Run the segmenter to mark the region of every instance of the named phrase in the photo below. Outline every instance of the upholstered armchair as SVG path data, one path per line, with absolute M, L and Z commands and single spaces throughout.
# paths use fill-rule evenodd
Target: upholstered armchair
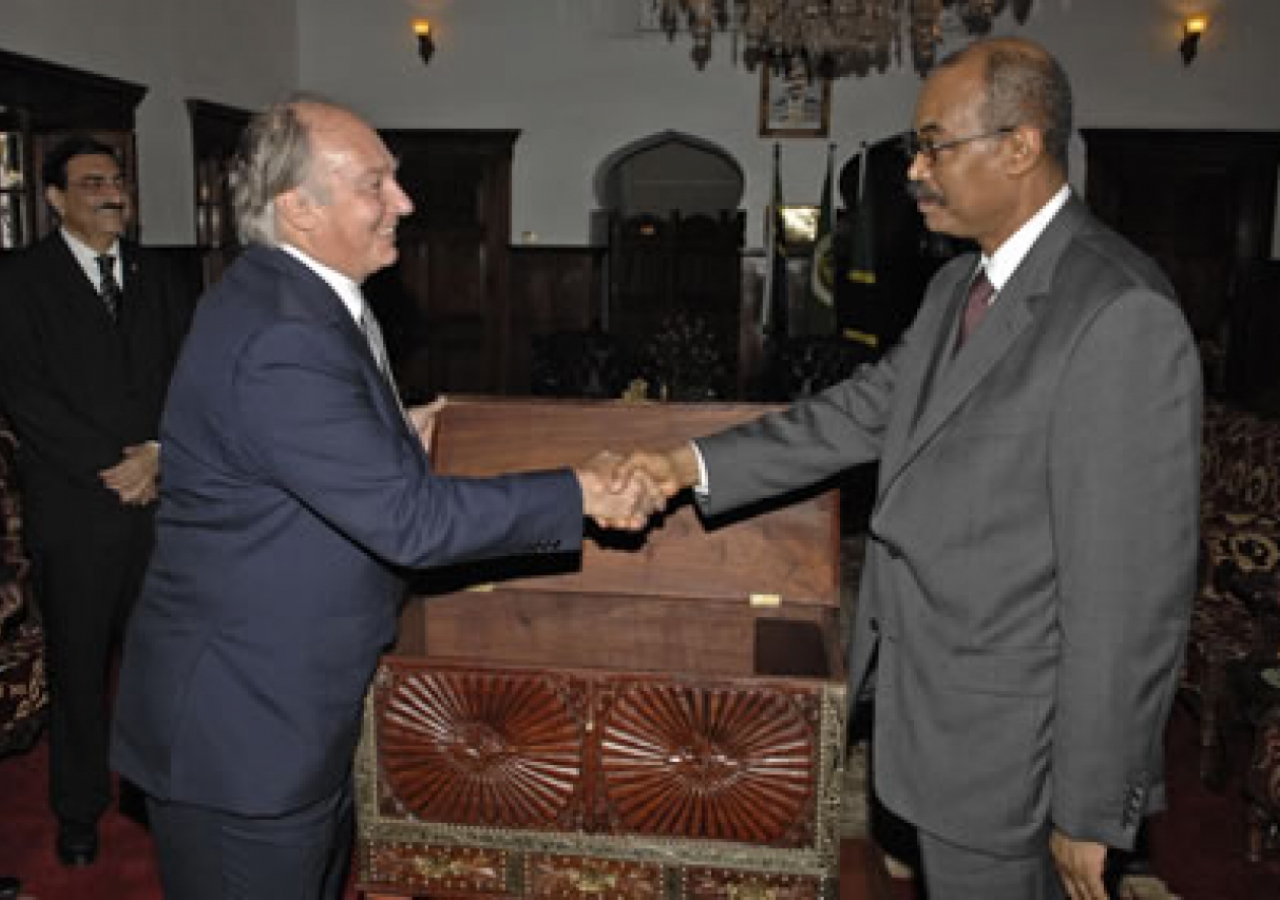
M 29 564 L 22 550 L 20 501 L 16 481 L 16 441 L 6 422 L 0 417 L 0 755 L 25 748 L 33 741 L 42 723 L 47 700 L 43 667 L 43 635 L 32 611 L 27 583 Z
M 1184 693 L 1196 700 L 1200 718 L 1201 776 L 1211 786 L 1221 785 L 1225 773 L 1223 727 L 1238 711 L 1238 699 L 1231 688 L 1233 668 L 1277 657 L 1280 649 L 1261 597 L 1275 598 L 1280 580 L 1280 422 L 1210 401 L 1205 414 L 1202 465 L 1200 585 L 1195 599 L 1183 678 Z
M 1248 807 L 1248 858 L 1255 862 L 1260 861 L 1264 851 L 1280 844 L 1280 703 L 1268 708 L 1258 719 L 1251 762 L 1246 778 L 1245 790 Z

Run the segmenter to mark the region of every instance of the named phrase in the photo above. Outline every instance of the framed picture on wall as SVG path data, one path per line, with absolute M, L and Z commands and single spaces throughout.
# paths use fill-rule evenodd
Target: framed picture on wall
M 794 65 L 784 73 L 775 73 L 769 65 L 762 65 L 759 128 L 761 136 L 800 137 L 826 137 L 829 129 L 831 84 L 830 79 L 817 77 L 810 79 L 803 65 Z

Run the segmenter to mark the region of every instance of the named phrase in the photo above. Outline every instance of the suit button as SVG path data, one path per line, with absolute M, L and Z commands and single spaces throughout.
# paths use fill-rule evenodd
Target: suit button
M 880 633 L 880 624 L 877 617 L 871 617 L 868 624 L 870 629 L 873 633 Z

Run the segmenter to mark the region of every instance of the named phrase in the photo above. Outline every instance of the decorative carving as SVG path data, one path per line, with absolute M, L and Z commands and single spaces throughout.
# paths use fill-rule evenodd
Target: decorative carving
M 617 817 L 611 831 L 745 841 L 764 844 L 797 846 L 811 841 L 815 754 L 813 727 L 808 717 L 791 696 L 755 687 L 750 690 L 712 689 L 675 684 L 637 683 L 620 692 L 600 728 L 602 766 L 609 804 Z
M 528 896 L 532 898 L 626 898 L 630 900 L 661 900 L 664 894 L 662 872 L 659 867 L 609 860 L 569 857 L 535 856 L 528 861 Z
M 501 851 L 471 848 L 446 848 L 378 842 L 364 845 L 363 868 L 368 880 L 410 888 L 432 888 L 440 890 L 496 893 L 505 891 L 505 854 Z
M 510 827 L 563 827 L 581 776 L 581 739 L 579 729 L 562 699 L 546 679 L 522 679 L 477 672 L 409 672 L 389 686 L 380 728 L 382 773 L 396 801 L 419 818 L 437 821 Z
M 835 900 L 845 707 L 843 685 L 827 684 L 815 692 L 764 683 L 677 685 L 665 676 L 574 675 L 516 670 L 489 670 L 490 678 L 466 678 L 452 666 L 427 666 L 391 657 L 381 668 L 379 684 L 370 694 L 356 770 L 361 852 L 360 882 L 368 891 L 392 885 L 410 889 L 435 876 L 431 886 L 442 892 L 469 877 L 468 896 L 492 893 L 515 897 L 594 897 L 581 889 L 608 884 L 605 876 L 620 873 L 617 890 L 598 895 L 657 900 L 727 900 L 726 886 L 758 884 L 776 891 L 775 900 Z M 593 734 L 583 730 L 585 767 L 571 803 L 573 827 L 512 828 L 420 817 L 401 797 L 402 787 L 388 779 L 406 764 L 389 765 L 381 741 L 388 732 L 389 704 L 423 705 L 421 681 L 438 676 L 457 691 L 523 679 L 545 682 L 577 722 L 594 717 L 599 726 Z M 691 773 L 720 784 L 733 797 L 748 784 L 770 805 L 778 798 L 797 806 L 797 821 L 784 839 L 766 842 L 627 830 L 610 789 L 608 744 L 621 722 L 635 718 L 638 708 L 672 719 L 670 699 L 665 705 L 652 701 L 653 693 L 682 695 L 691 722 L 715 722 L 730 733 L 741 726 L 776 733 L 779 754 L 794 753 L 796 721 L 812 736 L 797 739 L 811 745 L 812 800 L 795 803 L 804 790 L 794 785 L 797 768 L 783 769 L 778 790 L 764 788 L 764 772 L 747 765 L 735 775 L 730 759 L 752 759 L 733 739 L 705 726 L 684 731 L 705 736 L 702 744 L 683 742 L 685 787 L 698 781 Z M 442 848 L 469 862 L 467 871 L 437 859 Z M 583 872 L 577 888 L 570 891 L 566 859 Z M 414 869 L 404 861 L 420 857 L 437 860 Z M 765 749 L 774 741 L 754 739 L 745 742 Z M 712 748 L 717 740 L 734 749 L 727 753 Z M 584 872 L 583 859 L 597 867 L 596 875 Z M 773 718 L 790 724 L 770 729 Z M 420 683 L 411 692 L 403 687 L 406 682 Z M 677 799 L 668 792 L 658 805 Z
M 817 900 L 827 896 L 826 886 L 818 879 L 790 876 L 769 876 L 738 873 L 720 870 L 694 869 L 686 874 L 683 897 L 689 900 Z

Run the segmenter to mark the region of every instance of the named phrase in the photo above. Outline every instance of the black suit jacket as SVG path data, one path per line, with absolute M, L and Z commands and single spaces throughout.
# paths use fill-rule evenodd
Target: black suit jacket
M 26 539 L 37 545 L 77 539 L 89 529 L 109 529 L 113 518 L 137 514 L 101 483 L 98 472 L 121 461 L 125 447 L 158 438 L 158 424 L 166 389 L 195 302 L 173 265 L 157 253 L 122 240 L 124 302 L 121 323 L 113 323 L 97 293 L 59 232 L 0 262 L 0 398 L 21 441 L 19 467 L 24 490 Z

